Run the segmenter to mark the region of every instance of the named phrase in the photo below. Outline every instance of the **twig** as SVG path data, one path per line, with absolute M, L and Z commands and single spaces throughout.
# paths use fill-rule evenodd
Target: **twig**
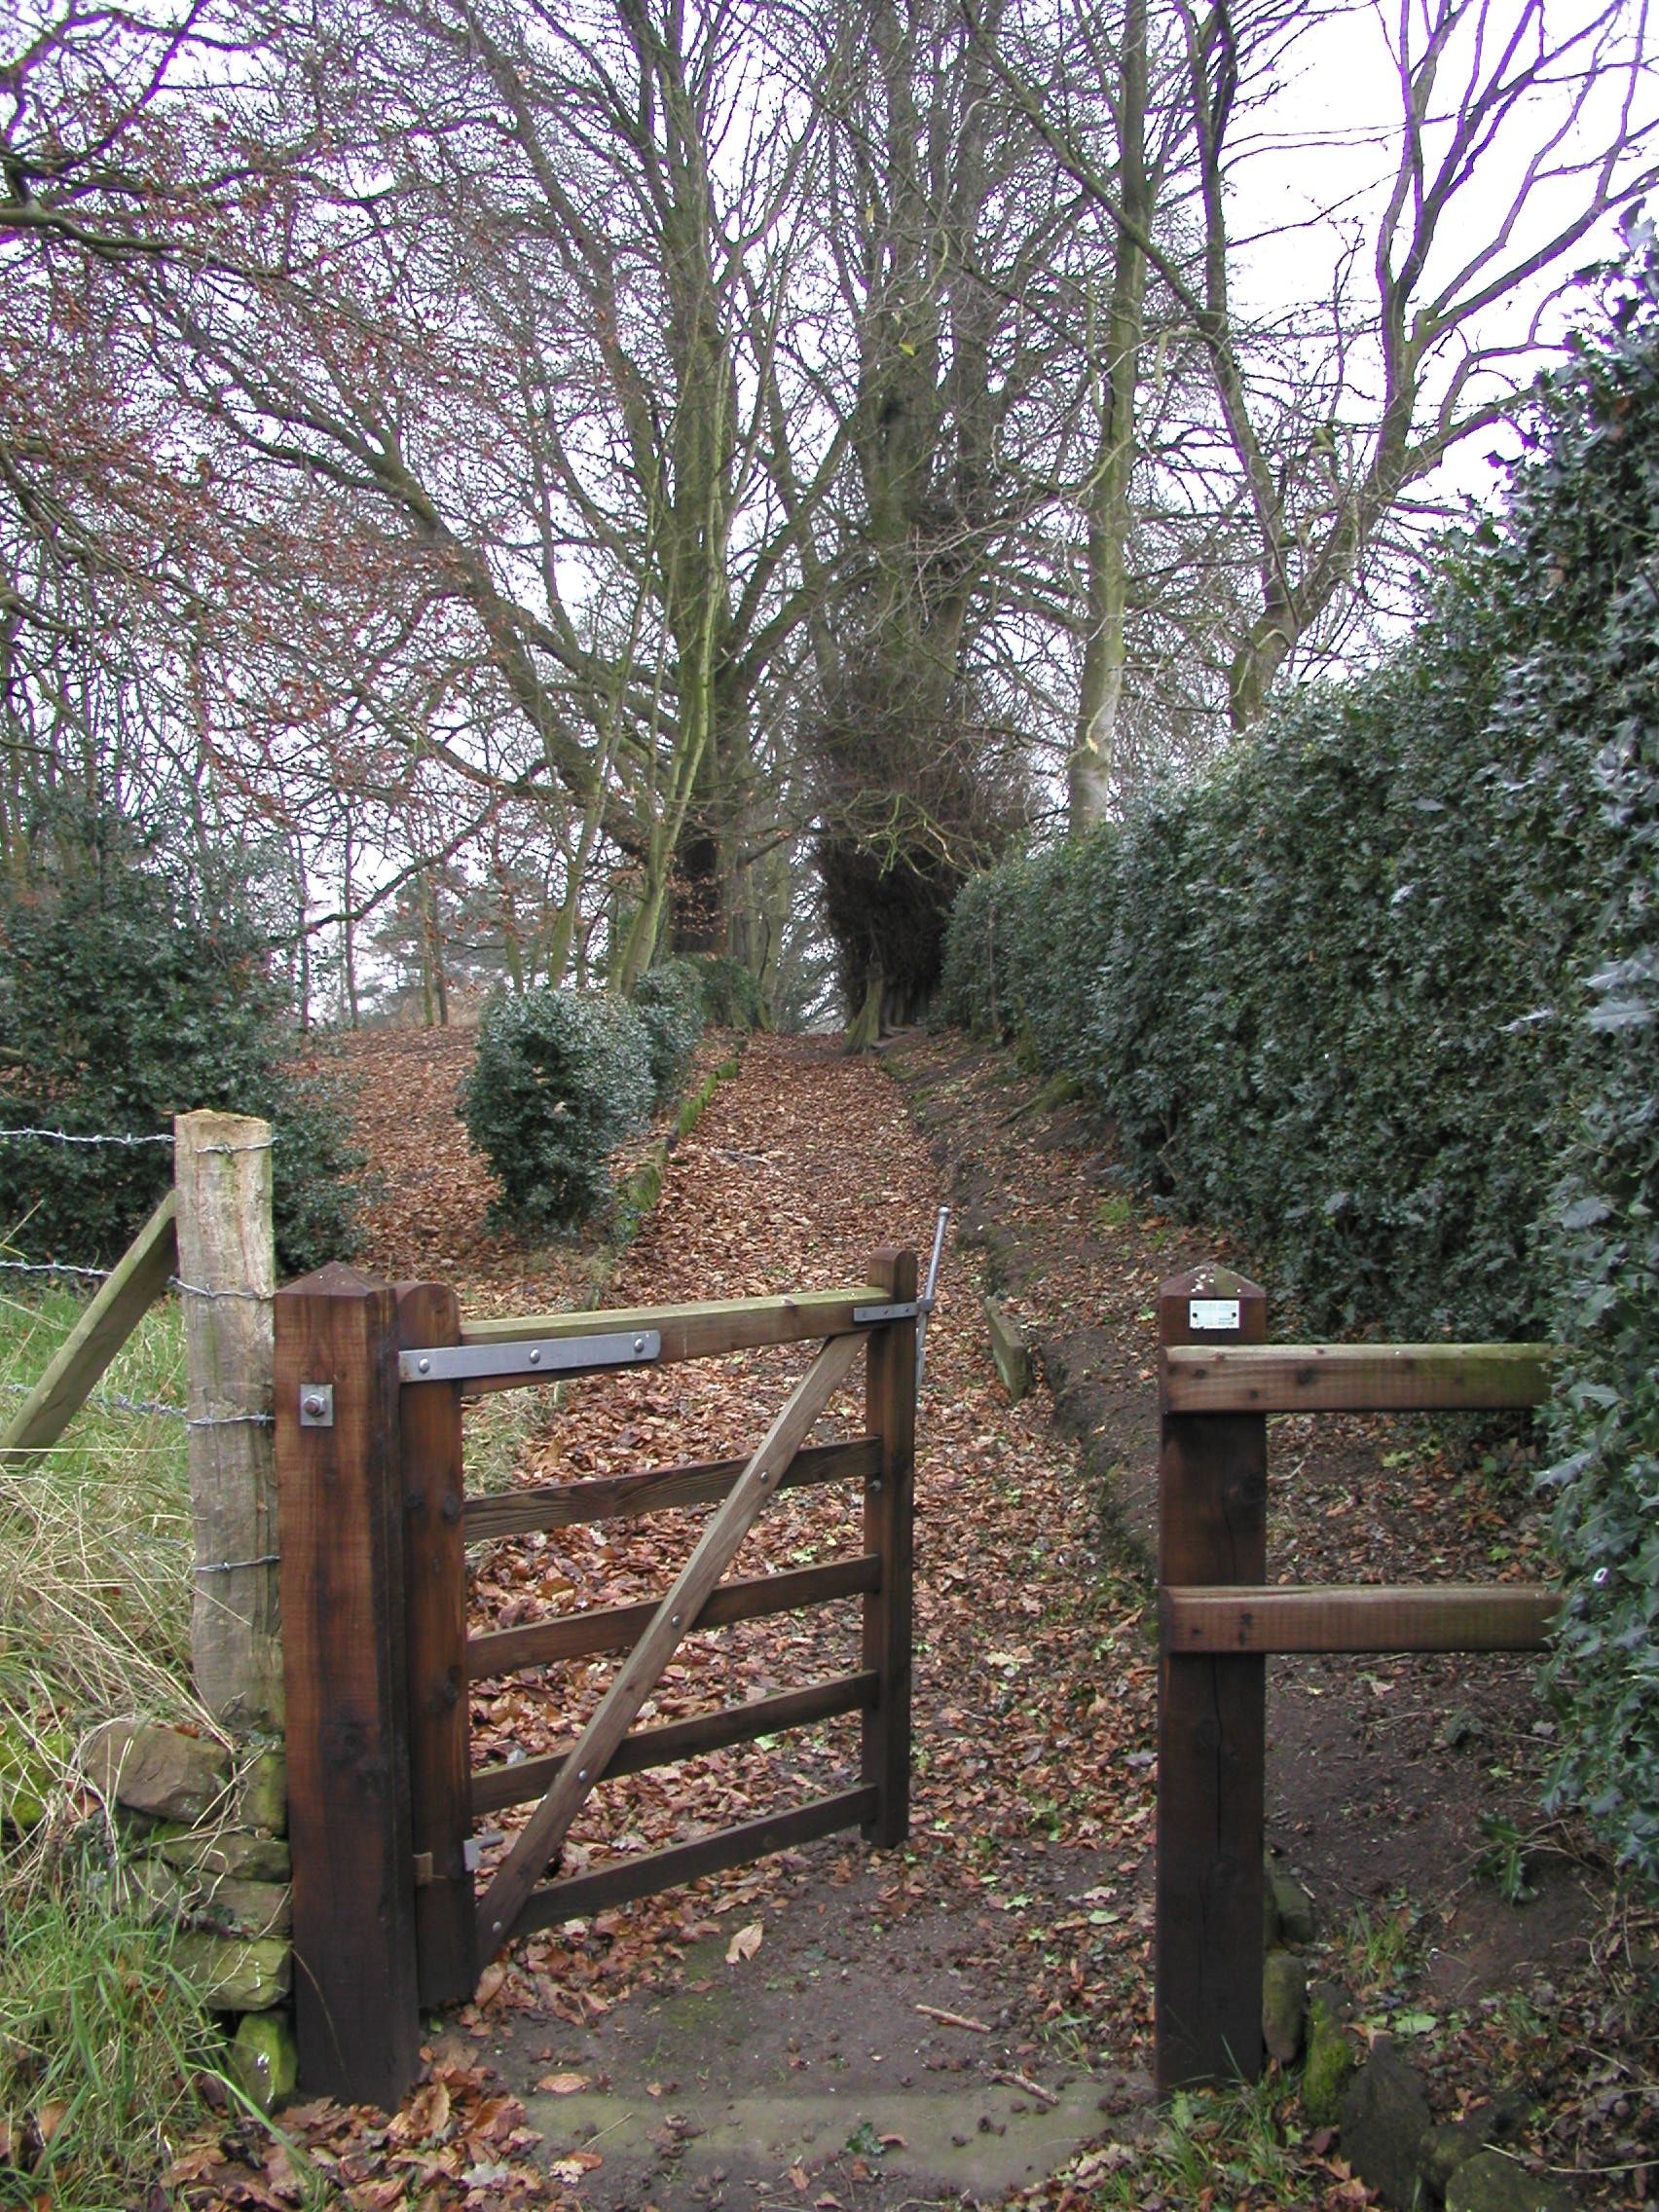
M 917 2003 L 914 2009 L 920 2013 L 943 2025 L 979 2034 L 988 2035 L 993 2032 L 989 2025 L 977 2019 L 922 2003 Z
M 1023 2074 L 1014 2070 L 994 2070 L 989 2077 L 991 2081 L 1016 2087 L 1037 2099 L 1047 2109 L 1057 2107 L 1061 2101 L 1060 2097 Z

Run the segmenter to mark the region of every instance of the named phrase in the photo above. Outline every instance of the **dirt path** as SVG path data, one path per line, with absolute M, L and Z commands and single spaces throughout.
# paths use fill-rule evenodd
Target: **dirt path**
M 931 1335 L 917 1474 L 916 1776 L 910 1850 L 879 1857 L 843 1838 L 526 1941 L 446 2046 L 491 2060 L 527 2103 L 555 2172 L 592 2205 L 681 2207 L 834 2200 L 849 2207 L 1004 2197 L 1037 2180 L 1143 2095 L 1152 1675 L 1135 1594 L 1100 1577 L 1093 1505 L 1039 1397 L 1011 1410 L 985 1352 L 973 1264 L 951 1255 Z M 928 1244 L 941 1180 L 890 1075 L 814 1042 L 759 1039 L 673 1163 L 662 1200 L 607 1295 L 608 1304 L 757 1294 L 857 1278 L 880 1243 Z M 581 1384 L 555 1405 L 519 1400 L 516 1479 L 538 1481 L 740 1451 L 758 1435 L 803 1360 L 785 1351 Z M 728 1823 L 857 1781 L 856 1721 L 607 1786 L 571 1837 L 566 1867 Z M 478 1562 L 479 1620 L 508 1624 L 543 1607 L 613 1604 L 660 1590 L 694 1540 L 702 1516 L 685 1513 L 495 1548 Z M 856 1665 L 857 1602 L 696 1640 L 654 1702 L 667 1719 Z M 609 1675 L 607 1663 L 495 1685 L 474 1707 L 475 1758 L 535 1752 L 581 1722 Z M 779 1500 L 733 1570 L 752 1573 L 854 1548 L 847 1499 L 805 1492 Z
M 824 1041 L 758 1039 L 670 1165 L 661 1202 L 602 1295 L 609 1306 L 759 1294 L 858 1279 L 878 1244 L 927 1245 L 939 1202 L 958 1206 L 933 1328 L 918 1444 L 914 1806 L 909 1849 L 878 1857 L 842 1838 L 532 1937 L 487 1971 L 477 2002 L 434 2026 L 433 2060 L 475 2098 L 492 2067 L 541 2135 L 534 2152 L 556 2200 L 634 2212 L 786 2204 L 853 2209 L 1024 2201 L 1071 2212 L 1095 2198 L 1065 2181 L 1079 2146 L 1148 2137 L 1154 1671 L 1146 1571 L 1156 1443 L 1153 1303 L 1160 1278 L 1200 1259 L 1233 1257 L 1123 1195 L 1099 1134 L 1071 1113 L 1039 1111 L 1032 1083 L 956 1039 L 912 1041 L 882 1062 L 848 1062 Z M 1435 2030 L 1418 2046 L 1439 2111 L 1519 2082 L 1547 2113 L 1533 2143 L 1546 2159 L 1646 2174 L 1617 2092 L 1631 2063 L 1600 2058 L 1648 1967 L 1650 1930 L 1608 1951 L 1604 1876 L 1533 1813 L 1546 1727 L 1517 1663 L 1275 1662 L 1270 1703 L 1269 1838 L 1320 1908 L 1322 1968 L 1346 1976 L 1375 2033 L 1405 2016 Z M 1307 1581 L 1527 1578 L 1538 1553 L 1528 1471 L 1461 1464 L 1419 1432 L 1352 1420 L 1273 1425 L 1272 1575 Z M 370 1044 L 372 1142 L 388 1183 L 369 1260 L 386 1273 L 447 1273 L 472 1308 L 524 1309 L 580 1299 L 604 1262 L 596 1246 L 538 1252 L 478 1231 L 489 1179 L 459 1139 L 451 1103 L 469 1039 Z M 491 1398 L 467 1417 L 469 1490 L 736 1454 L 754 1444 L 806 1360 L 797 1348 Z M 842 1721 L 605 1786 L 566 1845 L 565 1870 L 664 1844 L 844 1788 L 857 1779 L 857 1722 Z M 474 1555 L 475 1627 L 659 1595 L 697 1538 L 701 1514 L 670 1514 L 500 1545 Z M 662 1722 L 845 1672 L 858 1662 L 855 1603 L 691 1640 L 645 1715 Z M 475 1763 L 543 1753 L 581 1725 L 610 1677 L 608 1661 L 484 1684 L 472 1707 Z M 733 1571 L 754 1575 L 860 1549 L 850 1500 L 827 1491 L 788 1493 L 752 1536 Z M 978 1300 L 994 1286 L 1035 1345 L 1048 1386 L 1012 1408 L 991 1368 Z M 1508 1823 L 1532 1900 L 1518 1909 L 1477 1874 L 1488 1822 Z M 1353 2185 L 1314 2148 L 1292 2200 L 1356 2203 Z M 1085 2172 L 1119 2175 L 1136 2204 L 1181 2203 L 1134 2178 L 1144 2152 L 1110 2149 Z M 1232 2194 L 1258 2210 L 1287 2202 L 1280 2181 L 1237 2176 Z M 862 1425 L 851 1399 L 830 1407 L 820 1435 Z

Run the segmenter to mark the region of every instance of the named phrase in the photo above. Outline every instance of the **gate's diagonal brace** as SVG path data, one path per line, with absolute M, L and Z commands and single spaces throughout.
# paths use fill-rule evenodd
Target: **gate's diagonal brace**
M 480 1954 L 488 1958 L 509 1935 L 527 1899 L 717 1584 L 817 1419 L 865 1347 L 862 1334 L 830 1339 L 797 1385 L 719 1511 L 569 1755 L 556 1783 L 540 1802 L 479 1906 Z

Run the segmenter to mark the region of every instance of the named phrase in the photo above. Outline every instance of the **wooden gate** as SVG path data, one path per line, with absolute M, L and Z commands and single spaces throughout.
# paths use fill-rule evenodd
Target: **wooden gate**
M 843 1290 L 713 1304 L 464 1323 L 447 1285 L 380 1285 L 337 1265 L 282 1290 L 276 1297 L 276 1397 L 297 2029 L 306 2087 L 391 2108 L 419 2070 L 419 2009 L 470 1996 L 481 1964 L 512 1936 L 857 1825 L 874 1846 L 899 1845 L 908 1833 L 913 1452 L 918 1317 L 916 1255 L 888 1247 L 871 1259 L 868 1281 Z M 461 1467 L 463 1395 L 815 1340 L 819 1354 L 750 1456 L 467 1499 Z M 677 1846 L 545 1881 L 574 1817 L 601 1781 L 854 1712 L 864 1714 L 859 1785 Z M 467 1544 L 705 1502 L 717 1506 L 690 1559 L 662 1599 L 468 1636 L 464 1617 Z M 669 1725 L 633 1724 L 686 1634 L 857 1595 L 863 1600 L 862 1664 L 856 1672 Z M 469 1743 L 469 1686 L 522 1669 L 611 1650 L 627 1654 L 582 1734 L 547 1756 L 473 1770 Z M 829 1564 L 721 1582 L 744 1537 L 782 1489 L 837 1480 L 863 1485 L 863 1552 Z M 848 1442 L 806 1447 L 812 1424 L 866 1346 L 866 1433 Z M 477 1818 L 534 1798 L 539 1802 L 481 1897 L 475 1891 Z

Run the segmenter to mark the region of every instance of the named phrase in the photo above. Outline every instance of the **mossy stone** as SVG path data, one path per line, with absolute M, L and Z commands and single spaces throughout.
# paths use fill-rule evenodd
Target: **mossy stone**
M 1451 2177 L 1446 2190 L 1446 2212 L 1570 2212 L 1572 2200 L 1564 2189 L 1550 2179 L 1532 2175 L 1514 2158 L 1488 2148 L 1458 2166 Z
M 47 1732 L 35 1738 L 15 1730 L 0 1728 L 0 1822 L 20 1832 L 36 1826 L 45 1816 L 46 1805 L 56 1778 L 62 1772 L 72 1750 L 69 1738 L 61 1732 Z
M 176 1836 L 162 1845 L 162 1857 L 181 1871 L 214 1877 L 264 1882 L 285 1882 L 291 1878 L 291 1857 L 289 1845 L 279 1838 L 255 1835 L 240 1829 Z
M 1334 2126 L 1339 2119 L 1342 2097 L 1358 2062 L 1357 2043 L 1328 1992 L 1316 1987 L 1310 1997 L 1306 2026 L 1306 2053 L 1301 2093 L 1302 2108 L 1309 2121 L 1315 2126 Z
M 1264 1961 L 1262 2024 L 1265 2044 L 1270 2055 L 1286 2066 L 1294 2060 L 1302 2046 L 1307 2009 L 1306 1966 L 1298 1955 L 1281 1948 L 1269 1951 Z
M 287 1814 L 286 1760 L 282 1751 L 273 1750 L 258 1753 L 241 1776 L 236 1825 L 276 1836 L 285 1833 Z
M 292 2094 L 297 2081 L 297 2047 L 292 2027 L 284 2011 L 265 2011 L 243 2015 L 229 2052 L 229 2073 L 243 2092 L 265 2115 L 270 2115 L 280 2101 Z
M 1268 1881 L 1282 1940 L 1286 1945 L 1299 1946 L 1310 1943 L 1314 1938 L 1316 1927 L 1313 1903 L 1307 1892 L 1282 1869 L 1269 1867 Z
M 176 1937 L 171 1953 L 173 1965 L 204 2005 L 222 2011 L 252 2012 L 268 2009 L 288 1994 L 291 1977 L 291 1944 L 277 1939 L 243 1941 L 208 1934 L 185 1933 Z
M 252 1939 L 288 1936 L 292 1923 L 292 1890 L 287 1884 L 210 1877 L 197 1882 L 187 1914 L 193 1925 L 223 1935 Z

